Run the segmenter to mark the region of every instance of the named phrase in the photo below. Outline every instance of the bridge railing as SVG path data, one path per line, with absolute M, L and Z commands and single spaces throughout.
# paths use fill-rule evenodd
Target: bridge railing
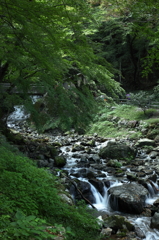
M 10 83 L 1 83 L 0 86 L 0 93 L 2 93 L 10 90 L 10 93 L 18 94 L 22 94 L 23 92 L 24 91 L 20 91 L 17 87 L 12 87 Z M 32 84 L 31 87 L 28 92 L 29 95 L 43 95 L 45 94 L 41 91 L 39 89 L 38 85 L 34 84 Z

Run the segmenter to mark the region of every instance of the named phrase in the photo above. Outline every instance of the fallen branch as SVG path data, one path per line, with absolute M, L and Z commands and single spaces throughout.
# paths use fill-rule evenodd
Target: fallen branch
M 84 197 L 82 193 L 77 187 L 75 183 L 68 177 L 66 177 L 75 187 L 77 191 L 78 191 L 82 198 L 83 199 L 84 199 L 86 203 L 90 204 L 92 207 L 93 208 L 97 210 L 97 209 L 88 199 Z

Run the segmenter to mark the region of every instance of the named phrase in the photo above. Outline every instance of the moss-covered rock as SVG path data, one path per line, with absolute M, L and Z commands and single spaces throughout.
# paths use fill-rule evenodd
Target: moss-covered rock
M 58 153 L 57 149 L 53 146 L 47 146 L 47 147 L 50 152 L 51 158 L 55 158 L 56 157 Z
M 128 145 L 114 142 L 108 142 L 107 146 L 101 149 L 99 153 L 100 157 L 104 158 L 104 159 L 108 158 L 122 160 L 132 160 L 136 157 L 136 153 L 137 153 L 136 149 L 132 148 L 129 146 Z
M 108 216 L 105 220 L 104 218 L 104 225 L 105 227 L 109 227 L 117 231 L 120 229 L 121 231 L 121 229 L 125 229 L 126 227 L 127 231 L 133 231 L 134 229 L 133 223 L 132 225 L 125 217 L 118 215 L 114 215 L 109 217 Z
M 54 159 L 54 163 L 56 167 L 64 167 L 66 163 L 66 158 L 63 156 L 56 156 Z

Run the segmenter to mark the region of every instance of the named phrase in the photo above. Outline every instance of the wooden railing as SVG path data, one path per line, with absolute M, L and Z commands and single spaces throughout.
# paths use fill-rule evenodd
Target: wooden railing
M 12 95 L 12 93 L 15 94 L 23 94 L 23 91 L 18 89 L 17 87 L 12 87 L 10 83 L 1 83 L 0 86 L 0 93 L 6 92 L 10 92 Z M 29 95 L 43 95 L 45 94 L 41 91 L 40 91 L 38 86 L 33 84 L 32 83 L 31 87 L 28 92 Z
M 155 102 L 155 101 L 150 101 L 143 105 L 142 105 L 142 103 L 141 104 L 140 103 L 138 104 L 139 107 L 141 105 L 141 108 L 143 106 L 144 107 L 144 105 L 145 105 L 145 107 L 148 107 L 148 108 L 156 108 L 156 109 L 159 109 L 159 102 Z M 116 100 L 114 98 L 115 102 L 117 102 L 118 104 L 136 105 L 134 104 L 134 101 L 132 101 L 131 99 L 118 99 L 118 100 L 117 99 Z

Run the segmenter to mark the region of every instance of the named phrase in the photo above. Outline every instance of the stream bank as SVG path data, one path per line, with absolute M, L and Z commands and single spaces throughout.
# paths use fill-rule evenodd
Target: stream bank
M 159 151 L 158 142 L 148 138 L 132 139 L 128 137 L 122 138 L 107 138 L 98 136 L 98 134 L 90 135 L 80 135 L 72 131 L 68 133 L 59 132 L 58 129 L 44 134 L 39 134 L 28 127 L 26 122 L 21 119 L 18 123 L 13 121 L 9 124 L 12 134 L 12 140 L 23 153 L 36 161 L 38 167 L 42 167 L 51 173 L 59 176 L 59 180 L 66 190 L 59 194 L 69 204 L 75 204 L 79 200 L 84 200 L 89 207 L 89 210 L 93 206 L 97 209 L 96 214 L 100 220 L 101 228 L 103 235 L 103 239 L 107 239 L 111 238 L 132 240 L 137 239 L 156 240 L 159 238 L 158 225 L 158 194 L 159 188 L 158 184 L 159 168 Z M 113 148 L 102 153 L 104 149 L 108 150 L 108 146 Z M 131 148 L 130 155 L 127 154 Z
M 69 204 L 73 204 L 84 198 L 92 203 L 98 210 L 96 214 L 102 222 L 102 230 L 105 237 L 102 239 L 109 239 L 108 236 L 120 239 L 124 236 L 127 239 L 144 239 L 148 240 L 153 239 L 158 239 L 159 235 L 158 231 L 151 222 L 156 212 L 158 212 L 158 197 L 159 149 L 154 140 L 148 139 L 142 139 L 138 141 L 126 139 L 112 139 L 99 137 L 98 135 L 90 136 L 79 135 L 74 132 L 70 134 L 55 133 L 39 134 L 28 129 L 24 132 L 11 129 L 15 136 L 14 140 L 20 150 L 29 157 L 37 161 L 38 167 L 43 167 L 50 171 L 50 173 L 58 175 L 61 182 L 65 187 L 67 194 L 63 193 L 62 196 Z M 137 210 L 141 207 L 140 211 L 134 212 L 134 206 L 128 212 L 129 207 L 119 209 L 117 205 L 122 205 L 113 196 L 111 191 L 115 186 L 119 191 L 119 187 L 125 185 L 127 189 L 123 192 L 126 197 L 121 197 L 122 192 L 119 198 L 127 201 L 127 205 L 130 206 L 129 198 L 133 194 L 127 192 L 133 187 L 129 184 L 134 184 L 135 188 L 139 186 L 143 186 L 145 193 L 145 197 L 138 202 Z M 127 159 L 127 155 L 124 159 L 116 156 L 114 158 L 111 150 L 111 156 L 102 157 L 100 151 L 108 146 L 109 144 L 119 146 L 120 150 L 121 145 L 128 146 L 134 150 L 134 155 L 133 159 Z M 136 205 L 138 199 L 133 198 L 133 206 Z M 131 227 L 124 227 L 127 221 L 130 223 Z M 76 185 L 76 188 L 71 182 L 72 180 Z M 118 151 L 116 147 L 114 154 Z M 118 222 L 123 222 L 119 226 Z M 128 151 L 126 147 L 125 153 Z M 80 190 L 81 194 L 76 190 Z M 141 197 L 138 192 L 139 199 Z

